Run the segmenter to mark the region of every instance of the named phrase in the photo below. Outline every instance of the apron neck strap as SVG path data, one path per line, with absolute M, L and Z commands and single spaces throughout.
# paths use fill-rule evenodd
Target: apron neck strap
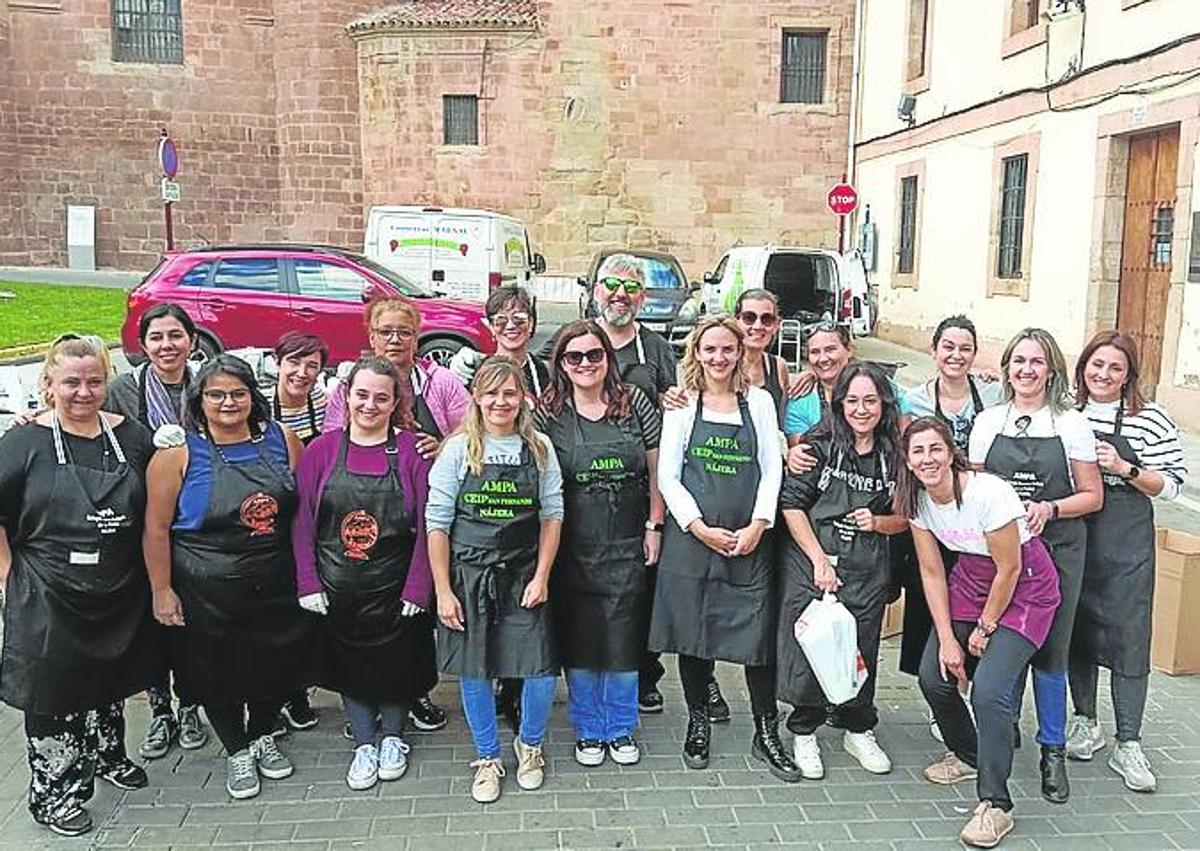
M 57 463 L 62 466 L 68 463 L 67 452 L 59 418 L 57 411 L 51 411 L 51 428 Z M 126 464 L 126 457 L 109 423 L 102 412 L 99 416 L 101 431 L 105 439 L 109 441 L 119 464 Z
M 532 354 L 527 354 L 526 364 L 529 374 L 534 397 L 540 397 L 542 392 L 536 364 Z
M 644 347 L 641 334 L 641 326 L 639 325 L 635 332 L 634 340 L 638 364 L 642 365 L 646 365 L 646 360 Z
M 1114 435 L 1120 435 L 1123 425 L 1125 413 L 1125 401 L 1122 395 L 1118 404 L 1114 422 Z

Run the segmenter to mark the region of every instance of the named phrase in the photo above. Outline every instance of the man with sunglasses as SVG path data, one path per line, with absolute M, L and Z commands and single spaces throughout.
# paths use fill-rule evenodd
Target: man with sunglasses
M 508 285 L 493 290 L 485 304 L 485 314 L 497 343 L 497 354 L 505 356 L 522 365 L 525 384 L 531 399 L 539 398 L 547 385 L 549 374 L 546 364 L 530 351 L 529 345 L 537 326 L 536 301 L 523 287 Z M 462 347 L 450 360 L 448 367 L 465 385 L 469 386 L 477 368 L 487 356 L 469 347 Z

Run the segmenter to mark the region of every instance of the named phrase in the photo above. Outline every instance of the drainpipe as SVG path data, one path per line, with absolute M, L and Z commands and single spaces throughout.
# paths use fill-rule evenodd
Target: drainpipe
M 852 69 L 849 108 L 847 159 L 846 170 L 849 184 L 854 185 L 856 178 L 856 143 L 859 120 L 859 97 L 861 70 L 861 60 L 865 28 L 866 0 L 855 0 L 854 25 L 854 33 L 852 53 Z M 852 235 L 856 228 L 858 215 L 856 210 L 851 219 L 853 224 L 851 242 L 856 242 Z

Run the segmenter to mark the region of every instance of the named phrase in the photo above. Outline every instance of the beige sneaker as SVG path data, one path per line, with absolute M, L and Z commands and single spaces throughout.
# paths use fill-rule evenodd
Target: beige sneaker
M 933 783 L 941 785 L 951 785 L 962 781 L 975 779 L 978 775 L 977 770 L 958 758 L 953 752 L 949 752 L 939 761 L 925 768 L 923 772 L 926 779 Z
M 960 838 L 967 845 L 983 848 L 995 848 L 1014 827 L 1014 818 L 1011 812 L 1007 812 L 993 806 L 987 801 L 983 801 L 977 806 L 971 818 L 961 831 Z
M 493 803 L 501 796 L 501 780 L 506 774 L 505 769 L 500 759 L 496 758 L 476 760 L 469 765 L 476 770 L 471 790 L 472 798 L 479 803 Z
M 516 776 L 519 787 L 524 790 L 534 790 L 540 788 L 544 781 L 544 758 L 541 747 L 526 744 L 518 736 L 514 741 L 514 749 L 518 763 Z

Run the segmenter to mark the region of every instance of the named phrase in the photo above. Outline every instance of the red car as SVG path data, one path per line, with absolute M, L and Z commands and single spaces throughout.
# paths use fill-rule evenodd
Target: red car
M 198 357 L 209 357 L 225 349 L 248 347 L 271 348 L 284 332 L 297 329 L 319 335 L 329 347 L 331 363 L 356 359 L 368 345 L 363 315 L 365 302 L 378 295 L 411 299 L 422 315 L 419 354 L 443 362 L 464 345 L 486 353 L 495 352 L 495 342 L 481 305 L 435 296 L 398 274 L 361 255 L 334 247 L 303 245 L 252 245 L 208 248 L 167 254 L 129 296 L 121 340 L 126 354 L 134 363 L 144 359 L 137 335 L 139 318 L 145 310 L 164 301 L 179 304 L 192 316 L 199 330 Z

